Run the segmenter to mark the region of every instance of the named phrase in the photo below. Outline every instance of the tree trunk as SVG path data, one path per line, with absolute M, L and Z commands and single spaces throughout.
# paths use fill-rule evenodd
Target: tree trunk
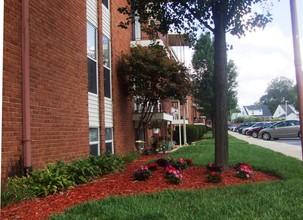
M 216 14 L 214 14 L 215 18 L 214 43 L 214 88 L 215 110 L 214 112 L 215 116 L 215 164 L 218 166 L 222 166 L 223 170 L 227 169 L 228 163 L 228 143 L 227 120 L 227 57 L 226 44 L 225 21 L 225 8 L 224 3 L 217 6 Z

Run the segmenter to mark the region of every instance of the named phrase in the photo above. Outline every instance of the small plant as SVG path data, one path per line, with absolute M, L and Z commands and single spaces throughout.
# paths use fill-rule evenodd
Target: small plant
M 174 166 L 170 165 L 168 165 L 165 170 L 166 175 L 166 179 L 167 177 L 171 182 L 175 184 L 179 184 L 181 182 L 182 178 L 182 176 L 179 170 L 177 170 Z
M 188 164 L 186 160 L 182 158 L 178 158 L 180 159 L 173 159 L 168 162 L 178 170 L 183 170 L 188 168 Z
M 146 155 L 152 155 L 153 151 L 151 150 L 153 149 L 147 148 L 143 150 L 143 154 Z
M 210 172 L 207 177 L 208 182 L 211 183 L 217 183 L 222 182 L 222 178 L 223 180 L 221 173 L 219 172 Z
M 251 178 L 253 173 L 253 171 L 251 166 L 245 163 L 238 163 L 233 167 L 235 168 L 237 172 L 236 176 L 242 179 L 247 180 Z
M 133 176 L 134 178 L 134 180 L 140 181 L 147 180 L 151 174 L 151 171 L 150 171 L 148 166 L 147 165 L 143 165 L 145 166 L 141 166 L 137 171 L 135 171 Z
M 147 165 L 149 170 L 152 171 L 152 172 L 157 170 L 158 164 L 156 163 L 151 163 Z
M 186 162 L 188 166 L 191 166 L 192 164 L 192 159 L 185 159 Z
M 213 163 L 209 163 L 207 166 L 208 173 L 209 172 L 217 172 L 221 173 L 223 171 L 222 166 L 218 166 Z
M 156 163 L 161 167 L 166 167 L 169 163 L 170 159 L 168 158 L 169 159 L 162 158 L 160 158 L 156 160 Z

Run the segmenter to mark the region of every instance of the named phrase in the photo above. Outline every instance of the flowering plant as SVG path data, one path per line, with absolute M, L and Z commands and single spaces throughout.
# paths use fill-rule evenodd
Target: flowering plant
M 168 158 L 169 159 L 162 158 L 160 158 L 155 161 L 160 167 L 165 167 L 170 163 L 170 159 Z
M 178 184 L 181 182 L 182 178 L 182 176 L 179 170 L 177 170 L 174 166 L 170 165 L 168 165 L 165 170 L 166 176 L 166 178 L 171 179 L 169 180 L 173 183 Z
M 177 159 L 171 159 L 169 162 L 169 164 L 176 168 L 178 170 L 183 170 L 188 168 L 188 165 L 185 159 L 181 158 Z
M 151 171 L 156 171 L 158 166 L 158 164 L 156 163 L 151 163 L 147 165 L 148 169 Z
M 192 159 L 185 159 L 186 162 L 188 166 L 191 166 L 192 164 Z
M 246 180 L 251 178 L 253 173 L 252 167 L 249 165 L 245 163 L 237 163 L 234 167 L 237 171 L 237 172 L 236 176 L 242 179 Z
M 209 172 L 208 176 L 207 177 L 208 182 L 213 183 L 217 183 L 222 182 L 222 177 L 221 173 L 217 172 Z
M 141 166 L 137 171 L 135 171 L 133 176 L 134 180 L 142 181 L 143 180 L 147 180 L 151 174 L 151 171 L 150 171 L 148 166 L 144 165 L 145 166 Z
M 219 172 L 219 173 L 223 171 L 222 166 L 218 166 L 213 163 L 209 163 L 207 166 L 208 173 L 209 172 Z

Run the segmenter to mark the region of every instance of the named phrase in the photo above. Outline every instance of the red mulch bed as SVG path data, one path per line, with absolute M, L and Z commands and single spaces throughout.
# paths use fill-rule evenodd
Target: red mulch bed
M 171 184 L 164 177 L 163 169 L 158 169 L 158 171 L 154 172 L 147 181 L 133 181 L 132 175 L 134 171 L 138 169 L 142 165 L 146 164 L 147 161 L 157 158 L 157 156 L 142 156 L 141 158 L 126 165 L 126 170 L 116 174 L 110 174 L 98 179 L 93 182 L 70 189 L 62 193 L 53 195 L 43 198 L 38 198 L 33 200 L 21 202 L 1 209 L 1 219 L 45 219 L 55 213 L 61 213 L 67 208 L 78 204 L 92 200 L 96 200 L 115 195 L 119 195 L 124 196 L 129 195 L 151 193 L 157 192 L 169 189 L 197 189 L 213 187 L 221 187 L 223 186 L 258 182 L 279 180 L 278 177 L 255 171 L 252 180 L 245 180 L 235 177 L 235 170 L 231 167 L 223 173 L 223 181 L 220 183 L 212 184 L 207 182 L 207 174 L 206 167 L 196 166 L 189 167 L 189 169 L 181 171 L 183 176 L 182 182 L 178 185 Z

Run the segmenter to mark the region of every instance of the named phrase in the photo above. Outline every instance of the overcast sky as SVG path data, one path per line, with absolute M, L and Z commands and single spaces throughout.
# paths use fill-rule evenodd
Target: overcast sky
M 273 23 L 268 24 L 266 28 L 252 33 L 248 33 L 245 37 L 239 39 L 235 37 L 228 36 L 228 44 L 233 44 L 233 50 L 228 52 L 228 58 L 234 60 L 238 68 L 238 106 L 251 105 L 258 101 L 262 95 L 264 95 L 270 81 L 280 76 L 284 76 L 292 80 L 296 83 L 294 63 L 293 47 L 291 27 L 290 12 L 289 0 L 282 0 L 274 5 L 272 12 L 273 14 Z M 301 56 L 302 58 L 303 40 L 303 0 L 297 0 L 297 7 L 301 44 Z

